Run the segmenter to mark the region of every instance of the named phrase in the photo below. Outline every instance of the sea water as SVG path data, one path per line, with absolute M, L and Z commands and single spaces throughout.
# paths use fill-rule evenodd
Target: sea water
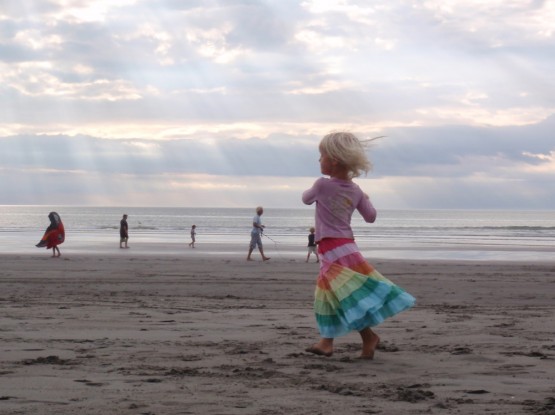
M 555 261 L 555 211 L 475 210 L 380 210 L 375 223 L 367 225 L 355 211 L 352 226 L 357 242 L 365 254 L 375 258 L 500 260 Z M 5 252 L 36 252 L 35 245 L 49 224 L 48 213 L 53 210 L 60 214 L 66 230 L 65 250 L 71 246 L 85 252 L 105 246 L 110 249 L 119 243 L 119 223 L 124 213 L 128 214 L 130 242 L 151 245 L 165 243 L 181 245 L 189 244 L 191 225 L 196 224 L 197 246 L 224 245 L 248 245 L 255 208 L 193 208 L 38 206 L 7 206 L 0 206 L 0 248 Z M 305 256 L 308 230 L 314 223 L 314 207 L 290 209 L 274 209 L 266 206 L 262 219 L 266 227 L 264 240 L 268 250 L 276 250 L 283 254 Z

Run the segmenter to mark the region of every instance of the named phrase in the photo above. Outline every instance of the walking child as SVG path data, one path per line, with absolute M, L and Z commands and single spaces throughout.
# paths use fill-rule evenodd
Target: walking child
M 196 238 L 195 239 L 196 231 L 196 225 L 192 225 L 190 233 L 191 238 L 191 242 L 189 245 L 189 247 L 195 248 L 195 246 L 194 246 Z
M 370 328 L 379 324 L 387 318 L 411 307 L 415 300 L 412 296 L 380 274 L 373 266 L 364 259 L 355 242 L 350 222 L 354 210 L 358 211 L 367 223 L 375 222 L 377 213 L 369 198 L 352 179 L 372 169 L 363 145 L 356 136 L 347 132 L 337 132 L 326 135 L 319 144 L 321 173 L 331 178 L 318 178 L 313 186 L 302 194 L 303 203 L 310 205 L 316 202 L 315 223 L 315 235 L 320 261 L 320 270 L 315 291 L 314 309 L 321 339 L 316 343 L 305 350 L 318 355 L 329 356 L 333 355 L 333 343 L 335 338 L 357 330 L 362 340 L 361 359 L 372 359 L 381 338 Z
M 310 257 L 311 253 L 314 253 L 316 257 L 316 263 L 320 262 L 319 261 L 318 255 L 316 249 L 317 246 L 315 242 L 315 228 L 311 227 L 309 231 L 310 231 L 309 235 L 308 236 L 308 250 L 307 257 L 305 262 L 308 262 Z

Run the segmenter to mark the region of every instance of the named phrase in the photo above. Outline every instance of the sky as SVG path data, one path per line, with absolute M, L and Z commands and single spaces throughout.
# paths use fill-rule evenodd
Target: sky
M 267 1 L 245 0 L 0 0 L 0 205 L 38 204 L 49 205 L 229 207 L 302 207 L 301 194 L 320 176 L 318 142 L 330 131 L 349 130 L 362 139 L 383 136 L 368 149 L 373 171 L 356 180 L 378 209 L 555 209 L 555 0 L 375 0 L 279 0 Z

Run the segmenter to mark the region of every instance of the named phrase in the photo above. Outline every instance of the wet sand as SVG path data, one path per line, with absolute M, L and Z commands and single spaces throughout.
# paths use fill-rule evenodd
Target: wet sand
M 181 255 L 114 250 L 112 255 L 63 254 L 54 260 L 46 253 L 0 255 L 0 304 L 1 322 L 0 414 L 267 414 L 555 414 L 555 263 L 372 260 L 379 271 L 418 298 L 416 306 L 375 328 L 382 341 L 373 361 L 359 361 L 360 340 L 356 333 L 337 339 L 334 356 L 326 358 L 304 352 L 318 337 L 311 306 L 318 264 L 305 262 L 303 257 L 280 256 L 263 263 L 256 252 L 254 262 L 245 261 L 246 252 L 235 255 L 216 255 L 190 250 Z

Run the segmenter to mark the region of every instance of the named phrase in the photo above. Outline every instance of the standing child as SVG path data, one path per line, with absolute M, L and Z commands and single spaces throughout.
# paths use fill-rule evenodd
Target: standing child
M 195 245 L 196 225 L 192 225 L 190 233 L 191 238 L 191 242 L 189 245 L 189 247 L 195 248 L 194 243 Z
M 128 231 L 128 225 L 127 221 L 128 215 L 123 213 L 123 217 L 120 221 L 120 249 L 123 248 L 127 249 L 128 247 L 128 240 L 129 236 Z
M 320 262 L 319 261 L 318 255 L 316 249 L 317 246 L 315 242 L 315 228 L 311 226 L 310 231 L 310 232 L 308 236 L 308 250 L 307 257 L 305 262 L 308 262 L 310 257 L 311 253 L 314 253 L 316 257 L 316 263 Z
M 350 223 L 355 208 L 369 224 L 376 220 L 376 211 L 368 197 L 352 180 L 363 172 L 367 173 L 371 167 L 362 143 L 353 134 L 345 132 L 327 134 L 319 144 L 321 173 L 331 178 L 318 178 L 311 188 L 305 191 L 302 196 L 303 203 L 310 205 L 316 202 L 316 229 L 315 234 L 320 260 L 320 270 L 315 291 L 314 309 L 321 340 L 305 350 L 318 355 L 331 356 L 333 352 L 333 342 L 335 338 L 355 330 L 359 332 L 362 340 L 362 348 L 360 358 L 373 359 L 374 353 L 380 340 L 377 334 L 370 328 L 379 324 L 387 318 L 411 307 L 416 299 L 384 277 L 365 260 L 356 245 Z

